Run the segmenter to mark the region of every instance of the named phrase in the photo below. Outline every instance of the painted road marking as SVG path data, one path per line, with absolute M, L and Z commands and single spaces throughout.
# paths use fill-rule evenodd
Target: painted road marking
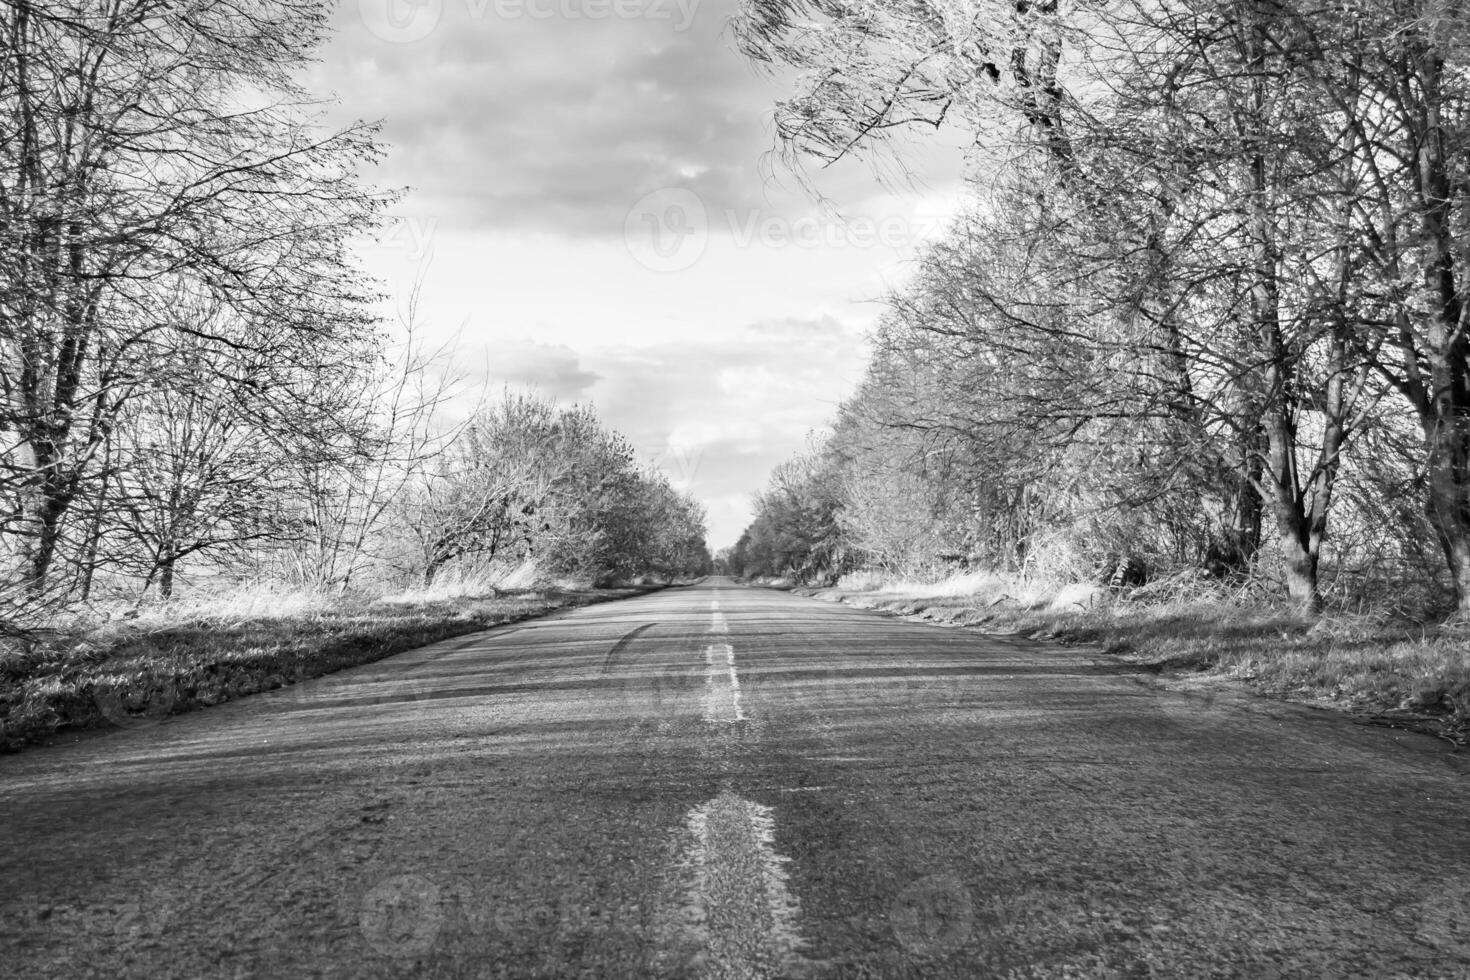
M 706 980 L 759 980 L 792 975 L 800 963 L 803 942 L 797 926 L 799 906 L 787 887 L 786 860 L 774 848 L 774 823 L 771 808 L 740 798 L 726 788 L 718 797 L 690 810 L 685 820 L 686 842 L 673 870 L 679 887 L 659 926 L 661 955 L 668 965 Z
M 728 643 L 714 643 L 705 648 L 706 670 L 706 686 L 704 710 L 704 721 L 712 723 L 727 723 L 744 720 L 740 694 L 740 688 L 733 647 Z M 718 610 L 718 600 L 712 600 L 712 624 L 709 633 L 722 635 L 728 633 L 728 623 L 723 613 Z
M 712 723 L 729 723 L 744 720 L 733 648 L 727 643 L 709 644 L 705 649 L 706 669 L 706 684 L 703 720 Z

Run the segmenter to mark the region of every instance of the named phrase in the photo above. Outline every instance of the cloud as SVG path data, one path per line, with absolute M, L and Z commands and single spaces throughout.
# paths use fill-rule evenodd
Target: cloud
M 767 320 L 748 325 L 746 329 L 750 334 L 776 342 L 801 346 L 816 345 L 837 340 L 851 339 L 853 330 L 833 316 L 827 315 L 812 318 L 784 317 Z
M 648 345 L 590 346 L 583 349 L 525 339 L 498 342 L 480 351 L 481 366 L 465 372 L 472 387 L 531 389 L 565 404 L 591 402 L 604 422 L 627 437 L 645 461 L 659 467 L 676 486 L 693 494 L 708 507 L 711 547 L 732 544 L 752 517 L 751 499 L 764 485 L 771 468 L 807 446 L 810 436 L 827 425 L 841 400 L 853 390 L 865 364 L 866 349 L 860 331 L 828 315 L 768 319 L 736 331 Z M 472 359 L 468 350 L 453 359 L 459 366 Z
M 543 344 L 530 340 L 499 342 L 485 356 L 484 367 L 472 373 L 491 387 L 507 385 L 514 389 L 532 389 L 563 403 L 585 400 L 588 392 L 602 377 L 582 367 L 578 353 L 568 346 Z
M 346 0 L 336 6 L 336 36 L 304 83 L 311 91 L 342 96 L 331 120 L 382 119 L 387 157 L 369 181 L 414 189 L 394 211 L 401 223 L 363 254 L 400 295 L 422 283 L 425 323 L 445 340 L 456 329 L 483 354 L 483 365 L 467 370 L 469 382 L 533 388 L 562 402 L 592 401 L 605 420 L 709 505 L 712 546 L 732 543 L 750 517 L 749 501 L 774 465 L 801 448 L 860 379 L 867 349 L 856 323 L 872 321 L 871 300 L 886 293 L 921 224 L 911 198 L 881 192 L 860 160 L 814 172 L 820 190 L 838 204 L 848 222 L 814 221 L 820 212 L 791 179 L 763 180 L 762 157 L 772 146 L 769 120 L 775 101 L 795 91 L 790 75 L 756 73 L 722 33 L 739 0 Z M 627 230 L 652 214 L 630 213 L 648 193 L 667 188 L 693 192 L 707 213 L 694 263 L 671 270 L 650 265 Z M 590 17 L 598 4 L 625 16 Z
M 429 209 L 444 222 L 580 235 L 620 235 L 629 207 L 649 191 L 667 187 L 691 189 L 713 209 L 759 206 L 758 155 L 770 145 L 765 123 L 776 89 L 722 39 L 723 22 L 733 10 L 732 0 L 708 0 L 697 7 L 688 30 L 678 31 L 681 16 L 672 2 L 661 5 L 668 18 L 496 17 L 493 6 L 445 0 L 436 29 L 413 43 L 387 43 L 367 28 L 354 2 L 340 5 L 337 37 L 316 77 L 332 84 L 359 113 L 365 106 L 384 120 L 383 138 L 392 146 L 386 165 L 387 182 L 414 186 L 414 208 Z
M 662 461 L 670 475 L 711 507 L 711 546 L 732 543 L 750 517 L 749 498 L 762 487 L 771 468 L 807 445 L 811 433 L 823 429 L 840 403 L 854 389 L 866 362 L 866 347 L 858 331 L 827 315 L 781 318 L 751 324 L 732 335 L 701 337 L 643 347 L 613 347 L 583 352 L 583 358 L 602 377 L 590 392 L 601 416 L 630 439 L 646 458 Z

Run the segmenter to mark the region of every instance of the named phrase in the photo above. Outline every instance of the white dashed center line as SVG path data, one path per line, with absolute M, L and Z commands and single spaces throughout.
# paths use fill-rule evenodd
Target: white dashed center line
M 706 646 L 706 683 L 704 721 L 712 723 L 728 723 L 745 720 L 741 705 L 739 680 L 736 668 L 733 648 L 727 643 L 717 643 Z
M 727 723 L 745 720 L 741 705 L 740 688 L 733 647 L 728 642 L 708 644 L 705 649 L 706 671 L 706 687 L 704 709 L 704 721 L 711 723 Z M 718 610 L 718 600 L 712 600 L 712 623 L 709 633 L 722 636 L 728 634 L 728 623 L 723 613 Z
M 665 965 L 705 980 L 761 980 L 792 975 L 800 963 L 801 938 L 797 928 L 798 906 L 787 886 L 786 859 L 775 851 L 773 817 L 769 808 L 738 797 L 727 789 L 714 799 L 691 810 L 686 818 L 686 843 L 675 869 L 680 891 L 674 898 L 675 907 L 665 909 L 660 929 Z
M 727 785 L 717 797 L 688 811 L 674 856 L 658 921 L 659 950 L 656 973 L 693 977 L 702 980 L 772 980 L 801 973 L 803 941 L 797 928 L 798 906 L 787 885 L 786 859 L 776 852 L 772 809 L 737 796 Z M 706 723 L 724 725 L 745 720 L 734 650 L 729 640 L 729 624 L 716 599 L 711 601 L 710 642 L 705 646 L 706 682 L 703 717 Z

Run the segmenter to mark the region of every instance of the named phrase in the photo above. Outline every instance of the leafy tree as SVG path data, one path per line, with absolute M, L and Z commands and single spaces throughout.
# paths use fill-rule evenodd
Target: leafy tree
M 642 468 L 625 438 L 607 429 L 589 407 L 561 408 L 540 396 L 506 393 L 499 402 L 476 411 L 457 441 L 437 460 L 402 506 L 401 519 L 415 539 L 422 579 L 429 583 L 450 563 L 515 564 L 533 560 L 543 574 L 579 577 L 605 582 L 655 574 L 667 576 L 701 574 L 708 569 L 703 509 L 689 497 L 674 490 L 662 474 Z

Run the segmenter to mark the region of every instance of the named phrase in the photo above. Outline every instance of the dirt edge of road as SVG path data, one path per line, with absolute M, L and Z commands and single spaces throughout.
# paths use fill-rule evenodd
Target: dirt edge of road
M 114 731 L 156 724 L 159 720 L 373 662 L 417 648 L 583 606 L 648 594 L 669 587 L 669 583 L 620 588 L 519 590 L 489 597 L 395 607 L 376 602 L 348 605 L 299 617 L 261 616 L 171 623 L 161 628 L 137 627 L 113 630 L 105 638 L 62 636 L 0 663 L 0 754 L 109 734 Z
M 771 588 L 826 602 L 834 602 L 908 621 L 998 636 L 1019 637 L 1087 652 L 1101 663 L 1130 666 L 1137 671 L 1136 681 L 1148 687 L 1179 693 L 1198 699 L 1202 711 L 1227 702 L 1243 707 L 1289 704 L 1305 710 L 1334 712 L 1357 724 L 1402 730 L 1439 739 L 1470 762 L 1470 727 L 1443 716 L 1385 703 L 1347 703 L 1294 691 L 1268 687 L 1221 669 L 1164 660 L 1128 649 L 1110 649 L 1098 644 L 1050 634 L 1045 630 L 1026 632 L 999 630 L 969 621 L 964 610 L 951 607 L 916 609 L 913 600 L 899 595 L 887 600 L 868 593 L 846 591 L 839 588 L 760 584 L 755 587 Z

